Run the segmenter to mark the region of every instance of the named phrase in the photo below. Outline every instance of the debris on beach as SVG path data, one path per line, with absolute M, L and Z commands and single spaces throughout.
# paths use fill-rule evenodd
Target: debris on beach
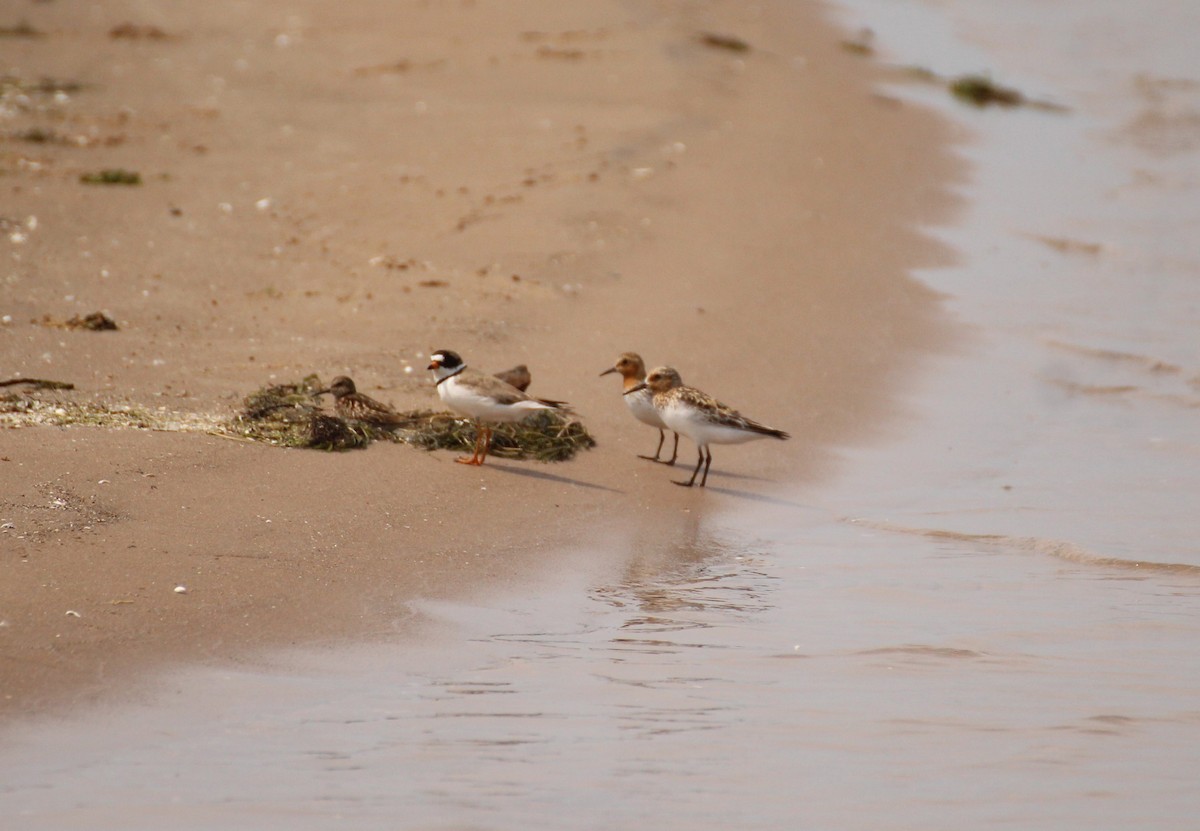
M 1029 98 L 1018 90 L 998 84 L 985 73 L 972 73 L 956 76 L 942 76 L 927 67 L 919 66 L 893 67 L 910 79 L 944 86 L 958 100 L 979 108 L 983 108 L 994 105 L 1006 108 L 1024 107 L 1055 112 L 1066 112 L 1070 108 L 1053 102 Z M 869 29 L 863 29 L 856 38 L 844 40 L 839 44 L 846 51 L 864 57 L 874 57 L 873 37 L 874 33 Z
M 123 144 L 128 140 L 124 134 L 115 134 L 103 136 L 80 133 L 63 133 L 50 128 L 38 127 L 32 127 L 7 134 L 9 139 L 16 141 L 35 144 L 82 148 L 100 146 L 111 147 Z
M 398 428 L 387 428 L 356 421 L 350 422 L 320 410 L 316 393 L 325 389 L 317 375 L 311 375 L 298 382 L 265 387 L 246 397 L 242 409 L 231 422 L 230 429 L 235 436 L 282 446 L 332 450 L 343 450 L 365 447 L 374 440 L 408 444 L 428 450 L 446 449 L 466 452 L 474 447 L 476 426 L 470 421 L 447 412 L 419 410 L 401 412 L 407 421 Z M 540 411 L 520 423 L 499 425 L 495 429 L 492 452 L 503 457 L 517 459 L 532 458 L 543 462 L 568 460 L 579 450 L 595 447 L 595 441 L 578 419 L 556 411 Z
M 701 43 L 712 48 L 721 49 L 738 53 L 748 53 L 751 49 L 750 45 L 745 41 L 739 38 L 732 36 L 713 33 L 700 33 L 699 38 Z
M 595 447 L 596 441 L 577 418 L 557 410 L 539 410 L 521 422 L 495 425 L 490 454 L 513 459 L 531 458 L 543 462 L 565 461 L 573 457 L 578 451 Z M 404 432 L 403 441 L 429 450 L 448 449 L 465 452 L 473 449 L 476 436 L 476 426 L 468 419 L 464 419 L 445 412 L 423 412 L 424 421 L 418 428 Z
M 35 127 L 16 132 L 11 136 L 16 140 L 30 143 L 41 144 L 53 144 L 64 143 L 55 131 L 39 127 Z
M 1022 107 L 1052 112 L 1067 112 L 1069 108 L 1061 104 L 1049 101 L 1029 98 L 1019 91 L 1011 88 L 998 85 L 985 75 L 969 74 L 949 80 L 948 88 L 956 98 L 980 108 L 995 104 L 1006 108 Z
M 326 388 L 315 373 L 297 382 L 267 386 L 253 392 L 244 399 L 242 409 L 234 416 L 229 425 L 232 435 L 279 446 L 335 450 L 343 450 L 366 446 L 374 436 L 369 435 L 369 426 L 359 429 L 336 417 L 321 412 L 318 393 Z
M 40 319 L 32 321 L 36 324 L 47 327 L 94 331 L 115 331 L 119 330 L 118 324 L 102 312 L 97 311 L 83 316 L 77 314 L 66 320 L 55 319 L 49 315 L 45 315 Z
M 119 168 L 113 168 L 90 173 L 85 173 L 80 176 L 80 181 L 85 184 L 102 185 L 120 185 L 133 186 L 140 185 L 142 181 L 140 174 L 135 171 L 130 171 Z
M 70 390 L 74 389 L 74 383 L 44 379 L 21 377 L 18 377 L 0 381 L 0 387 L 27 385 L 33 389 L 51 389 Z
M 1018 90 L 998 84 L 985 74 L 975 73 L 951 77 L 940 76 L 928 68 L 917 66 L 904 68 L 904 74 L 911 79 L 943 86 L 958 100 L 981 109 L 993 105 L 1008 108 L 1021 107 L 1053 112 L 1065 112 L 1070 109 L 1063 105 L 1048 101 L 1029 98 Z
M 62 80 L 49 77 L 44 77 L 35 82 L 26 82 L 17 77 L 6 75 L 0 77 L 0 101 L 9 96 L 30 95 L 36 95 L 52 97 L 61 94 L 67 95 L 77 93 L 85 88 L 83 83 L 71 80 Z
M 109 32 L 109 38 L 117 40 L 168 40 L 173 38 L 168 33 L 156 26 L 150 25 L 140 25 L 127 22 L 114 26 Z
M 407 444 L 427 450 L 447 449 L 463 452 L 473 449 L 477 429 L 472 421 L 444 411 L 418 410 L 400 412 L 407 420 L 397 427 L 388 428 L 343 419 L 321 410 L 317 393 L 327 388 L 314 373 L 297 382 L 268 385 L 245 397 L 240 410 L 231 417 L 213 414 L 172 412 L 165 408 L 149 409 L 133 405 L 71 400 L 67 397 L 41 398 L 33 390 L 70 390 L 74 386 L 60 382 L 20 378 L 0 382 L 0 386 L 30 385 L 27 392 L 0 391 L 0 429 L 36 426 L 84 426 L 198 433 L 244 441 L 260 442 L 277 446 L 335 451 L 364 448 L 376 440 Z M 491 453 L 510 459 L 533 459 L 544 462 L 563 461 L 597 444 L 584 425 L 571 414 L 547 410 L 537 412 L 520 423 L 496 425 Z
M 869 28 L 863 28 L 858 31 L 855 38 L 840 41 L 841 48 L 849 53 L 863 57 L 871 57 L 876 53 L 873 45 L 874 37 L 874 32 Z
M 1079 254 L 1095 256 L 1104 252 L 1104 245 L 1100 243 L 1082 241 L 1068 238 L 1031 234 L 1029 237 L 1059 252 L 1066 254 Z
M 44 33 L 34 27 L 26 21 L 22 21 L 14 25 L 8 26 L 0 26 L 0 37 L 23 38 L 28 38 L 33 39 L 45 37 Z
M 961 100 L 979 107 L 983 107 L 994 104 L 1006 107 L 1012 107 L 1027 103 L 1025 98 L 1018 90 L 998 85 L 985 75 L 969 74 L 952 79 L 949 83 L 949 89 L 954 96 Z
M 0 428 L 18 428 L 34 426 L 70 427 L 77 426 L 155 430 L 167 432 L 190 432 L 219 433 L 219 419 L 204 415 L 176 413 L 164 410 L 154 411 L 128 404 L 41 398 L 31 392 L 0 392 Z M 52 386 L 37 385 L 33 389 L 71 389 L 74 385 Z

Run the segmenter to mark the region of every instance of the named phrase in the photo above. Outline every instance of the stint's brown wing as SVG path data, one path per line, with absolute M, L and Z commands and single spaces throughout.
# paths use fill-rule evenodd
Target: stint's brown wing
M 708 419 L 715 424 L 767 435 L 782 439 L 791 438 L 783 431 L 763 425 L 745 416 L 733 408 L 721 402 L 709 395 L 695 388 L 683 386 L 670 390 L 668 394 L 675 395 L 682 401 L 705 413 Z
M 345 396 L 338 402 L 337 409 L 340 415 L 345 419 L 356 420 L 384 427 L 398 426 L 406 423 L 410 420 L 403 416 L 387 405 L 361 393 Z

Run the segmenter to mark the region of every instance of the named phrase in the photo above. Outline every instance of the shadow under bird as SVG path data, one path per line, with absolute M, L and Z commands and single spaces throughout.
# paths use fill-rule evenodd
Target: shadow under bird
M 338 376 L 333 379 L 329 387 L 315 394 L 331 393 L 334 397 L 336 414 L 341 418 L 348 421 L 357 421 L 380 427 L 388 428 L 400 426 L 410 421 L 389 406 L 366 395 L 358 392 L 352 379 L 346 376 Z
M 489 424 L 520 421 L 538 410 L 568 410 L 566 402 L 531 397 L 505 381 L 470 368 L 456 352 L 442 349 L 432 354 L 428 369 L 434 373 L 437 392 L 442 402 L 452 410 L 473 420 L 476 426 L 476 439 L 472 456 L 456 458 L 455 462 L 482 466 L 490 449 L 493 431 Z
M 666 426 L 653 403 L 653 394 L 649 388 L 645 386 L 646 372 L 644 361 L 638 353 L 626 352 L 620 355 L 614 366 L 600 373 L 601 377 L 613 373 L 620 373 L 623 379 L 624 401 L 631 414 L 639 421 L 659 430 L 660 439 L 654 455 L 650 456 L 638 454 L 640 458 L 671 465 L 676 462 L 678 451 L 679 433 L 674 431 L 674 446 L 670 460 L 661 460 L 660 455 L 665 439 Z
M 670 367 L 658 367 L 648 374 L 645 381 L 627 391 L 627 396 L 648 388 L 653 394 L 653 404 L 667 427 L 695 442 L 699 452 L 698 462 L 690 479 L 686 482 L 673 480 L 675 484 L 687 487 L 693 486 L 702 466 L 705 470 L 699 486 L 705 486 L 712 459 L 710 444 L 737 444 L 768 437 L 783 440 L 790 438 L 788 433 L 758 423 L 696 388 L 683 385 L 678 372 Z

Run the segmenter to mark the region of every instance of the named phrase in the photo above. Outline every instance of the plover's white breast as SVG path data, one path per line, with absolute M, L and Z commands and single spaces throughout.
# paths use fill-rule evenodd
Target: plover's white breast
M 473 382 L 473 378 L 463 379 L 458 376 L 452 376 L 437 386 L 439 395 L 443 402 L 452 409 L 474 419 L 489 422 L 513 422 L 522 420 L 533 411 L 553 408 L 532 399 L 516 398 L 510 401 L 493 395 L 485 388 Z

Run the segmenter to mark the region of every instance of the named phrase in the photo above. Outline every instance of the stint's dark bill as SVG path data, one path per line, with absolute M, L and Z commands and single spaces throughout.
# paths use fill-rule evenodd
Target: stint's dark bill
M 710 444 L 736 444 L 767 437 L 785 440 L 791 437 L 785 432 L 756 422 L 698 389 L 683 385 L 678 372 L 670 367 L 659 367 L 648 373 L 645 383 L 631 388 L 630 395 L 647 388 L 653 395 L 653 405 L 668 428 L 693 440 L 698 448 L 700 457 L 689 481 L 676 483 L 691 488 L 702 465 L 705 471 L 699 486 L 705 486 L 712 459 Z
M 639 458 L 674 465 L 678 454 L 679 433 L 674 432 L 674 446 L 670 460 L 661 460 L 660 455 L 665 438 L 666 425 L 653 404 L 653 394 L 644 384 L 646 373 L 644 361 L 638 353 L 626 352 L 620 355 L 614 365 L 600 374 L 602 376 L 613 373 L 620 373 L 623 379 L 623 397 L 629 411 L 637 420 L 659 430 L 659 442 L 653 457 L 639 454 Z

